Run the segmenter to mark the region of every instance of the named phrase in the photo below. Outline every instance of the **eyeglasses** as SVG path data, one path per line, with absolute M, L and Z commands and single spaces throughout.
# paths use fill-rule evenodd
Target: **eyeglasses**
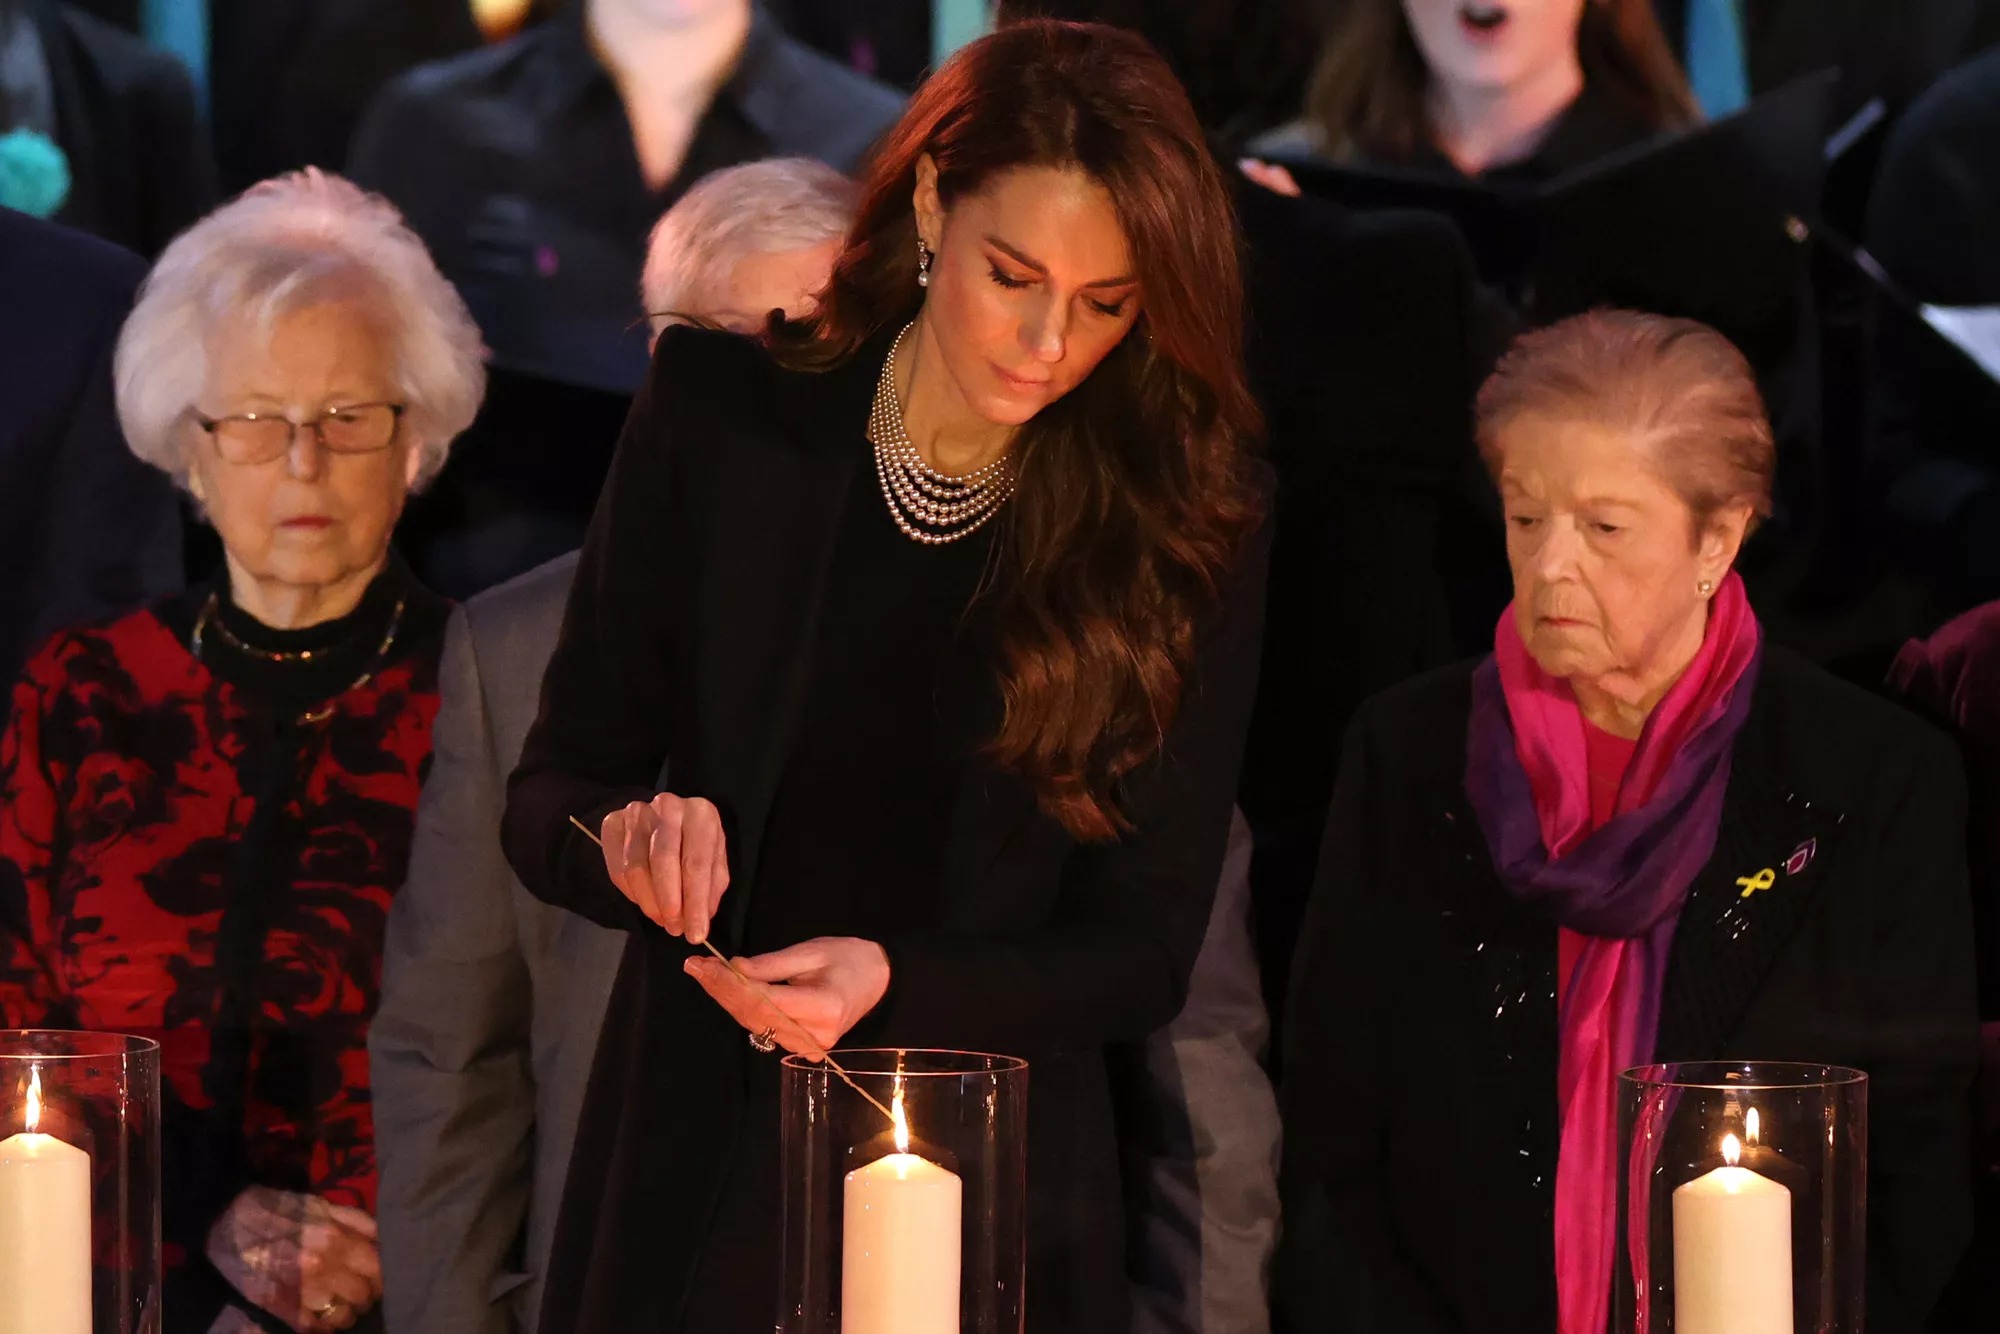
M 383 451 L 394 443 L 407 405 L 396 403 L 370 403 L 330 408 L 304 421 L 295 421 L 283 415 L 251 413 L 214 418 L 196 415 L 195 421 L 213 440 L 222 459 L 234 465 L 255 465 L 270 462 L 289 453 L 301 428 L 312 433 L 321 447 L 333 454 L 365 454 Z

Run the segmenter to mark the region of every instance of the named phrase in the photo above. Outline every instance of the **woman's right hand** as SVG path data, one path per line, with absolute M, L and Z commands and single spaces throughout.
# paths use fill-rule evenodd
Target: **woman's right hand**
M 720 812 L 710 801 L 661 793 L 648 802 L 634 802 L 605 816 L 599 831 L 607 872 L 614 885 L 652 921 L 692 944 L 703 944 L 730 879 Z

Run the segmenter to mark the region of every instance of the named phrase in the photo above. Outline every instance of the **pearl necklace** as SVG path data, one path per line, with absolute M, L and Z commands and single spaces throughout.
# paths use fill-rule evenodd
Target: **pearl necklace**
M 1014 492 L 1016 484 L 1011 458 L 1005 455 L 971 474 L 955 477 L 939 472 L 926 463 L 906 432 L 894 382 L 896 354 L 913 323 L 900 332 L 887 357 L 871 408 L 867 435 L 873 445 L 878 480 L 894 521 L 908 538 L 929 545 L 949 543 L 970 535 L 986 524 Z

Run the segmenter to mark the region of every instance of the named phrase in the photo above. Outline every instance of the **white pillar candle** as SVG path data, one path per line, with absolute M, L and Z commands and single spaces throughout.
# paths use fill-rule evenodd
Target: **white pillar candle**
M 899 1090 L 892 1105 L 896 1152 L 845 1175 L 844 1192 L 841 1334 L 959 1334 L 962 1184 L 958 1175 L 909 1151 L 909 1131 Z
M 1675 1334 L 1793 1334 L 1792 1304 L 1791 1193 L 1786 1187 L 1738 1164 L 1742 1148 L 1734 1135 L 1724 1135 L 1724 1165 L 1675 1189 L 1673 1200 L 1675 1304 Z
M 0 1142 L 0 1334 L 91 1334 L 91 1284 L 90 1161 L 87 1153 L 51 1135 L 36 1133 L 41 1111 L 39 1070 L 31 1074 L 25 1131 Z

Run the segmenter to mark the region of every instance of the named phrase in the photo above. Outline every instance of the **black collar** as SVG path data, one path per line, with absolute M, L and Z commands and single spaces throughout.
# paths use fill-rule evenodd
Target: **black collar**
M 541 109 L 552 116 L 570 110 L 592 95 L 618 95 L 613 79 L 593 48 L 585 17 L 586 4 L 576 0 L 522 39 L 536 42 L 540 58 L 534 62 L 533 87 Z M 783 93 L 784 78 L 791 70 L 790 40 L 760 5 L 753 7 L 752 21 L 735 69 L 719 89 L 713 106 L 729 106 L 768 138 L 775 139 L 774 103 Z

